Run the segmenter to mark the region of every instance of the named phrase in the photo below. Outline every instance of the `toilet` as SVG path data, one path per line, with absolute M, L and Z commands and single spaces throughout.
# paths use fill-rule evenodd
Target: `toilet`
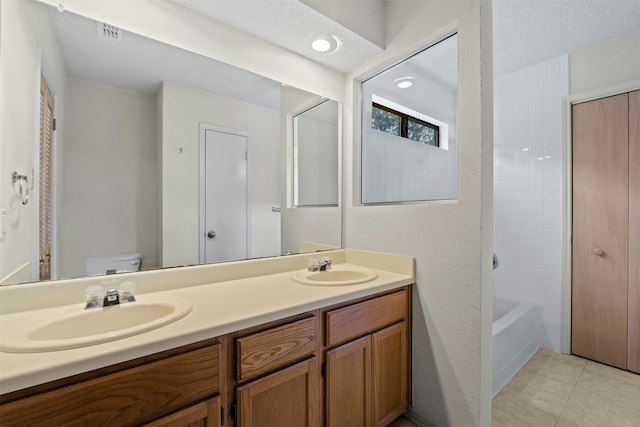
M 130 254 L 121 254 L 108 256 L 87 258 L 86 263 L 86 271 L 87 275 L 97 275 L 113 273 L 131 272 L 140 270 L 141 260 L 141 253 L 132 253 Z

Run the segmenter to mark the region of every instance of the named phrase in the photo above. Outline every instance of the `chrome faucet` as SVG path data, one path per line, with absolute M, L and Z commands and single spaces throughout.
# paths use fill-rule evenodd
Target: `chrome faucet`
M 320 271 L 324 271 L 331 270 L 332 260 L 328 258 L 326 258 L 321 261 L 319 268 Z
M 315 261 L 311 263 L 310 264 L 307 270 L 311 272 L 320 271 L 324 271 L 331 270 L 331 267 L 332 261 L 330 258 L 326 257 L 319 262 Z
M 118 305 L 120 304 L 120 300 L 118 291 L 116 289 L 112 288 L 108 290 L 103 300 L 103 307 L 109 306 Z
M 135 284 L 129 281 L 121 284 L 119 289 L 109 288 L 103 298 L 103 288 L 97 285 L 91 286 L 85 289 L 86 304 L 85 309 L 104 307 L 112 306 L 136 301 L 134 294 Z

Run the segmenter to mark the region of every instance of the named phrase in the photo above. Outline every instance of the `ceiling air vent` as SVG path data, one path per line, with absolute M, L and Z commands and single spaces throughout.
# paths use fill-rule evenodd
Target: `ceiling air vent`
M 110 25 L 105 23 L 97 22 L 97 30 L 98 36 L 117 41 L 122 41 L 122 30 L 116 26 Z

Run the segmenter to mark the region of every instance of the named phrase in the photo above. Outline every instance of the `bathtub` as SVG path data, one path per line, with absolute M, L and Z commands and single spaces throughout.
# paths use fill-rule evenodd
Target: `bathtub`
M 493 303 L 492 344 L 493 371 L 492 382 L 492 399 L 505 386 L 536 352 L 542 343 L 542 312 L 541 307 L 531 304 L 506 300 L 494 297 Z

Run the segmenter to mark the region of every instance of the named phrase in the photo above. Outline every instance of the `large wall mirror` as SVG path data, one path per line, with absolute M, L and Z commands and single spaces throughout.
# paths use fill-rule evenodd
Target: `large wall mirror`
M 361 163 L 362 167 L 361 198 L 363 204 L 403 203 L 436 200 L 451 200 L 457 198 L 457 124 L 458 74 L 457 35 L 455 34 L 362 82 L 361 124 L 362 128 Z
M 4 224 L 0 241 L 0 285 L 105 273 L 105 259 L 112 258 L 113 272 L 137 268 L 146 269 L 269 256 L 341 246 L 339 200 L 332 198 L 330 219 L 323 221 L 323 233 L 306 234 L 305 212 L 288 213 L 285 184 L 287 151 L 292 143 L 293 116 L 304 105 L 319 104 L 321 97 L 199 55 L 65 11 L 31 0 L 1 2 L 3 16 L 18 16 L 2 34 L 3 55 L 20 59 L 4 78 L 4 96 L 23 91 L 15 102 L 2 101 L 2 122 L 12 121 L 15 128 L 4 127 L 2 142 L 2 177 L 14 169 L 28 177 L 31 199 L 25 206 L 17 200 L 17 186 L 7 187 L 2 207 Z M 45 107 L 48 99 L 57 121 L 43 132 L 52 132 L 50 158 L 39 159 L 38 93 L 41 89 Z M 52 164 L 50 200 L 38 200 L 38 195 L 46 194 L 47 183 L 40 180 L 40 162 Z M 338 103 L 327 101 L 332 107 L 323 118 L 335 125 L 335 152 L 338 148 Z M 335 164 L 326 171 L 336 189 L 339 165 Z M 40 213 L 49 209 L 51 222 L 43 224 Z M 37 264 L 50 262 L 43 276 Z M 35 119 L 13 119 L 23 113 Z

